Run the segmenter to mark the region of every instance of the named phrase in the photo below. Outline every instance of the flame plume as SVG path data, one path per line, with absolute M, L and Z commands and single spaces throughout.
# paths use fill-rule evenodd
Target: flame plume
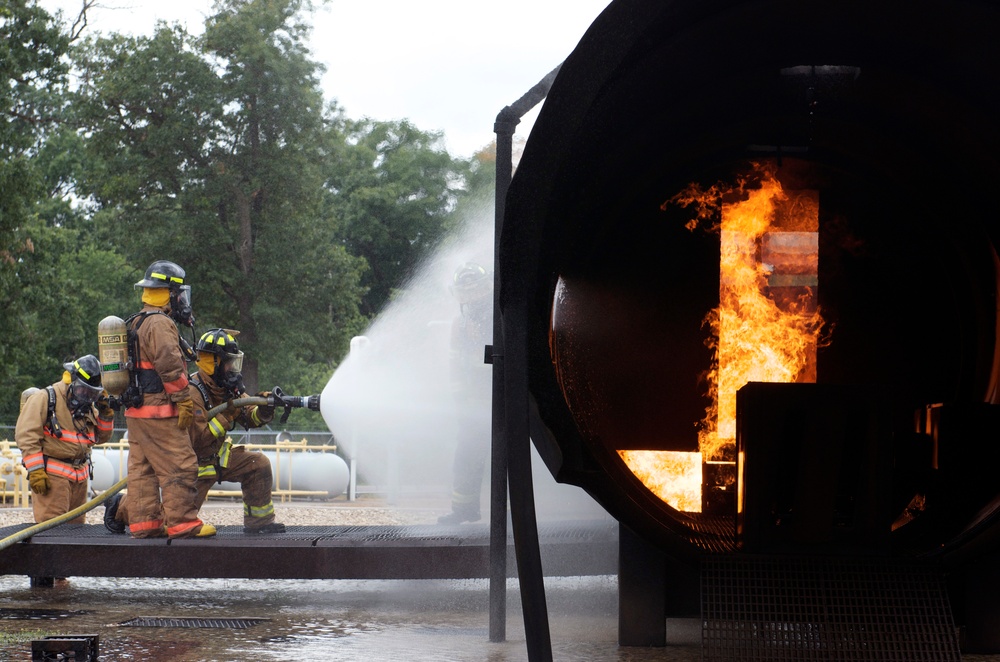
M 703 225 L 720 234 L 720 281 L 719 306 L 708 313 L 703 322 L 711 333 L 706 343 L 714 352 L 711 366 L 705 375 L 710 403 L 699 426 L 699 451 L 704 461 L 731 460 L 735 459 L 736 391 L 748 382 L 808 382 L 816 380 L 816 349 L 824 343 L 824 322 L 815 300 L 818 270 L 818 197 L 815 191 L 785 191 L 776 176 L 774 164 L 754 164 L 750 172 L 731 185 L 719 184 L 705 190 L 694 183 L 663 204 L 691 207 L 695 214 L 685 227 L 692 231 Z M 632 451 L 619 452 L 635 475 L 673 506 L 680 498 L 659 494 L 660 486 L 671 483 L 672 478 L 650 477 L 648 466 L 643 466 Z M 677 463 L 663 462 L 655 472 L 676 473 Z

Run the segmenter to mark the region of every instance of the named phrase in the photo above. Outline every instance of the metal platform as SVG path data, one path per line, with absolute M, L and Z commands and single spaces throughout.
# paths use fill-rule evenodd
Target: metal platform
M 288 579 L 454 579 L 489 577 L 489 525 L 479 523 L 462 525 L 290 527 L 282 534 L 244 534 L 241 526 L 220 526 L 216 537 L 203 539 L 137 539 L 108 532 L 102 525 L 62 525 L 0 551 L 0 574 L 65 577 L 82 576 L 126 577 Z M 616 574 L 618 558 L 618 526 L 616 522 L 575 521 L 538 524 L 543 571 L 546 576 L 576 576 Z M 508 533 L 508 576 L 516 576 L 512 537 Z M 0 528 L 0 540 L 27 528 L 28 524 Z
M 859 661 L 864 660 L 944 662 L 961 659 L 942 569 L 936 565 L 885 558 L 820 557 L 782 556 L 708 556 L 702 564 L 703 659 L 707 662 L 767 662 L 813 660 Z

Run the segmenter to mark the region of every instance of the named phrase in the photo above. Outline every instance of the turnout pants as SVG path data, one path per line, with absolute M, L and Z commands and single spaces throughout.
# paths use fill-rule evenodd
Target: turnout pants
M 453 479 L 452 510 L 457 513 L 479 517 L 483 478 L 490 454 L 491 442 L 491 419 L 478 408 L 472 412 L 464 411 L 460 412 L 457 434 L 458 437 L 453 466 Z
M 32 509 L 36 524 L 64 514 L 84 504 L 87 499 L 88 481 L 73 481 L 65 477 L 49 473 L 50 489 L 45 495 L 31 494 Z M 83 514 L 67 522 L 73 524 L 81 524 L 85 523 L 86 514 Z
M 272 487 L 273 479 L 270 461 L 263 453 L 247 450 L 241 446 L 234 446 L 230 454 L 227 467 L 216 467 L 216 476 L 207 476 L 199 479 L 197 484 L 199 509 L 205 501 L 208 493 L 220 481 L 240 483 L 244 504 L 244 526 L 251 529 L 259 528 L 271 523 L 275 520 L 274 508 L 272 500 Z
M 176 418 L 154 419 L 128 418 L 129 456 L 128 461 L 129 529 L 133 537 L 140 538 L 166 536 L 170 538 L 192 537 L 200 531 L 203 523 L 198 517 L 197 492 L 197 459 L 191 446 L 187 432 L 178 428 Z

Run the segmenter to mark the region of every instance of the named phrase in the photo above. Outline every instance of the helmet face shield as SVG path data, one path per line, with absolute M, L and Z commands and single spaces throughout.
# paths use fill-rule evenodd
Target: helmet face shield
M 70 387 L 72 399 L 81 405 L 90 405 L 97 401 L 103 392 L 102 386 L 92 386 L 82 379 L 78 378 L 73 380 Z
M 487 271 L 481 265 L 469 262 L 460 266 L 453 275 L 452 282 L 449 288 L 451 293 L 460 304 L 466 304 L 486 298 L 492 293 L 492 279 Z
M 223 373 L 241 373 L 244 357 L 244 353 L 241 351 L 234 354 L 228 354 L 222 355 L 221 368 Z
M 182 285 L 171 289 L 171 317 L 179 323 L 191 326 L 194 322 L 191 293 L 191 286 L 187 285 Z
M 220 357 L 220 365 L 213 377 L 220 386 L 229 390 L 233 395 L 237 395 L 244 390 L 244 386 L 242 373 L 242 369 L 244 354 L 240 351 L 234 354 L 225 354 Z

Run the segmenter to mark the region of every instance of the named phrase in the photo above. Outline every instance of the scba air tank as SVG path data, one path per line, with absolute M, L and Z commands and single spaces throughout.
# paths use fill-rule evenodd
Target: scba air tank
M 126 328 L 123 320 L 116 316 L 109 316 L 100 321 L 98 328 L 98 344 L 99 358 L 102 369 L 102 382 L 106 391 L 113 396 L 121 395 L 126 389 L 129 383 Z

